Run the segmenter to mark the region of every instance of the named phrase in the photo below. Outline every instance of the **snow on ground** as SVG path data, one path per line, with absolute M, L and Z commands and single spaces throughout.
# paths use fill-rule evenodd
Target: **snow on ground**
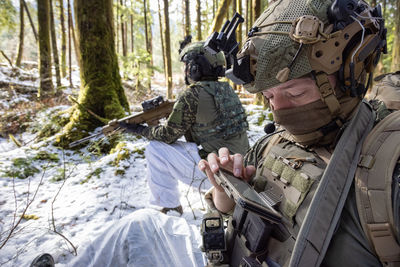
M 143 153 L 148 141 L 144 139 L 126 135 L 125 146 L 119 151 L 106 155 L 101 155 L 88 151 L 86 147 L 80 151 L 64 150 L 49 145 L 52 139 L 38 143 L 30 142 L 35 136 L 26 132 L 17 138 L 27 145 L 18 147 L 8 139 L 0 138 L 0 266 L 28 266 L 37 255 L 47 252 L 53 255 L 57 266 L 67 266 L 74 257 L 72 244 L 77 250 L 78 254 L 105 229 L 126 215 L 144 207 L 158 209 L 149 204 L 150 193 L 146 180 L 146 162 Z M 182 216 L 191 225 L 199 227 L 205 207 L 202 198 L 197 189 L 180 183 L 181 202 L 184 212 Z M 264 134 L 262 125 L 258 125 L 260 120 L 268 115 L 260 106 L 246 105 L 250 127 L 248 132 L 251 145 Z M 130 153 L 128 157 L 116 163 L 123 153 Z M 11 179 L 17 173 L 26 179 Z M 24 219 L 18 222 L 19 218 L 27 206 Z M 18 224 L 17 228 L 9 235 L 13 225 Z M 169 216 L 177 216 L 177 213 L 170 212 Z M 41 116 L 49 116 L 44 112 Z M 63 110 L 68 107 L 58 107 Z

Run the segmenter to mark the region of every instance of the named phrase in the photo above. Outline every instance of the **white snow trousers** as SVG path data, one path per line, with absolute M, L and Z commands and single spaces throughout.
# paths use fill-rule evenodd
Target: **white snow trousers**
M 121 266 L 140 267 L 144 266 L 177 267 L 190 267 L 205 266 L 204 258 L 199 247 L 201 242 L 201 238 L 199 230 L 195 225 L 189 225 L 184 218 L 166 215 L 158 211 L 150 209 L 142 209 L 134 212 L 126 216 L 113 224 L 100 235 L 82 251 L 78 251 L 78 256 L 68 264 L 68 266 L 81 267 L 117 267 Z
M 194 143 L 178 141 L 172 144 L 168 144 L 157 141 L 150 141 L 145 151 L 147 163 L 147 180 L 152 196 L 149 203 L 159 206 L 169 208 L 173 208 L 180 205 L 180 196 L 178 188 L 178 180 L 188 185 L 198 188 L 203 192 L 207 191 L 212 186 L 204 173 L 198 169 L 197 165 L 201 158 L 198 153 L 198 146 Z

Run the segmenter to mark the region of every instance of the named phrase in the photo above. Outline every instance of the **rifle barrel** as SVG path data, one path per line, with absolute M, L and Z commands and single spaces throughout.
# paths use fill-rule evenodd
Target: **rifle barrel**
M 92 135 L 86 137 L 70 143 L 69 146 L 69 148 L 71 148 L 76 146 L 87 141 L 88 141 L 93 138 L 99 136 L 103 134 L 101 131 L 100 133 L 99 133 Z

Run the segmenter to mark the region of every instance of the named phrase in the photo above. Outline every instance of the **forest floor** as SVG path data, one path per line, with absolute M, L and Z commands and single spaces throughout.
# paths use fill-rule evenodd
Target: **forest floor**
M 123 133 L 119 146 L 106 155 L 93 148 L 93 144 L 89 144 L 79 150 L 65 150 L 52 146 L 53 136 L 39 141 L 38 134 L 51 115 L 69 108 L 71 104 L 68 100 L 69 94 L 76 97 L 79 91 L 79 72 L 75 71 L 73 77 L 74 88 L 62 87 L 54 98 L 49 99 L 44 103 L 36 100 L 38 81 L 37 69 L 33 68 L 29 70 L 13 69 L 0 64 L 0 266 L 28 266 L 38 254 L 47 252 L 53 255 L 58 266 L 65 266 L 104 230 L 121 218 L 141 208 L 159 209 L 149 204 L 150 194 L 146 180 L 146 161 L 144 153 L 148 140 Z M 205 210 L 205 204 L 198 190 L 181 183 L 179 189 L 184 212 L 182 216 L 189 224 L 198 228 Z M 267 113 L 261 106 L 245 105 L 250 126 L 248 133 L 251 145 L 264 134 L 263 127 Z M 166 95 L 161 74 L 152 79 L 152 92 L 146 96 Z M 124 85 L 133 112 L 138 111 L 138 103 L 132 101 L 136 96 L 127 80 Z M 62 80 L 64 86 L 70 83 L 66 80 Z M 170 211 L 169 216 L 179 216 Z M 183 90 L 181 85 L 176 91 Z M 10 133 L 15 139 L 10 139 Z

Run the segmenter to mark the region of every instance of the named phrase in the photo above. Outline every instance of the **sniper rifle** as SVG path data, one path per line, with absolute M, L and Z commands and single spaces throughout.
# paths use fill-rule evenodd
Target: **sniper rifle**
M 71 148 L 88 141 L 91 139 L 101 135 L 109 136 L 115 133 L 124 131 L 125 129 L 120 127 L 120 123 L 133 124 L 140 124 L 147 123 L 150 127 L 158 124 L 160 119 L 165 118 L 172 112 L 175 101 L 164 100 L 162 96 L 158 96 L 158 97 L 145 101 L 141 103 L 143 111 L 137 114 L 128 116 L 120 119 L 116 119 L 112 120 L 106 125 L 102 127 L 101 132 L 86 137 L 76 141 L 70 143 L 69 146 Z

